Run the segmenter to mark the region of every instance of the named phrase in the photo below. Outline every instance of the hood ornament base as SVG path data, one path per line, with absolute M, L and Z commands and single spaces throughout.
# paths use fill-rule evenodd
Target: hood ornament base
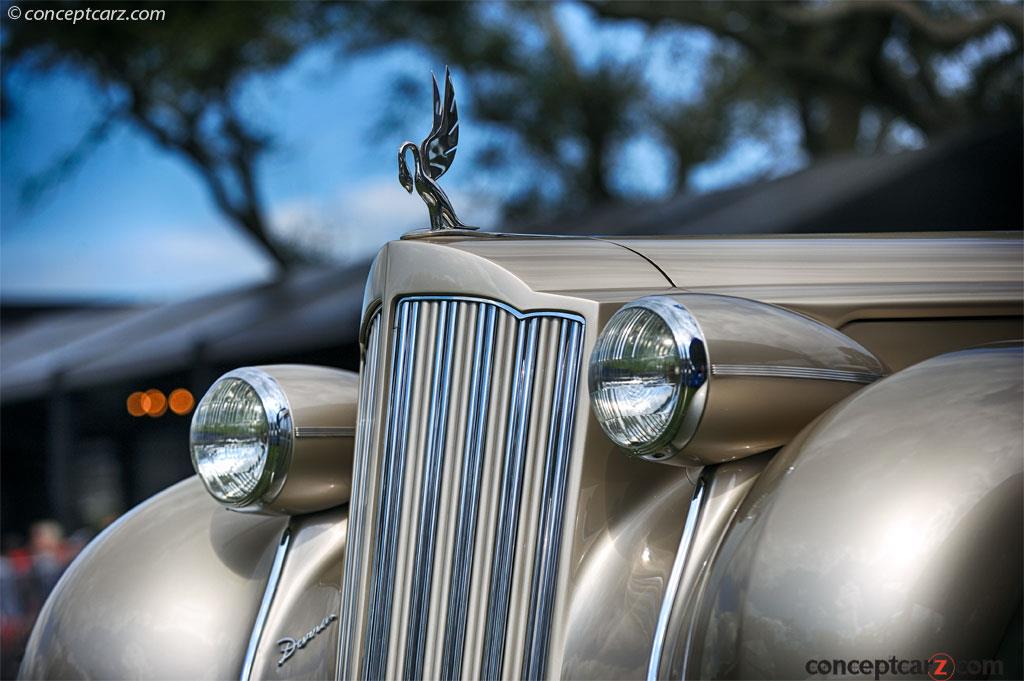
M 398 154 L 399 181 L 409 194 L 415 189 L 427 206 L 430 218 L 430 232 L 453 230 L 476 230 L 477 228 L 463 224 L 457 216 L 449 199 L 437 181 L 448 170 L 454 159 L 458 142 L 458 114 L 449 69 L 445 68 L 445 86 L 443 102 L 440 96 L 437 80 L 433 76 L 433 123 L 432 130 L 419 146 L 407 141 L 400 146 Z M 410 173 L 405 156 L 411 151 L 415 173 Z

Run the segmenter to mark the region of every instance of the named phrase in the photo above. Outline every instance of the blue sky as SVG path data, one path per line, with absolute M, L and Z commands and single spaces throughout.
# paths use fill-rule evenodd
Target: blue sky
M 246 237 L 217 213 L 200 181 L 180 159 L 155 146 L 130 124 L 121 124 L 72 173 L 31 202 L 22 201 L 24 183 L 66 153 L 97 120 L 99 93 L 76 73 L 38 74 L 22 71 L 13 73 L 9 83 L 17 106 L 3 125 L 0 152 L 0 295 L 7 300 L 87 299 L 92 300 L 161 301 L 264 281 L 272 273 L 268 259 Z M 260 167 L 260 182 L 277 233 L 321 247 L 338 263 L 365 259 L 385 242 L 424 222 L 425 210 L 417 197 L 405 194 L 397 184 L 394 150 L 403 139 L 419 140 L 429 127 L 428 72 L 444 70 L 417 51 L 402 48 L 346 62 L 328 50 L 312 49 L 280 73 L 249 83 L 242 98 L 251 116 L 274 135 L 277 146 Z M 562 4 L 557 15 L 583 61 L 594 60 L 607 44 L 624 56 L 647 50 L 653 87 L 696 97 L 701 65 L 713 45 L 707 35 L 694 31 L 684 36 L 682 57 L 677 42 L 652 40 L 637 27 L 626 25 L 597 32 L 586 9 Z M 636 198 L 657 198 L 667 192 L 667 160 L 653 140 L 640 136 L 626 145 L 618 185 Z M 447 189 L 465 219 L 485 227 L 496 222 L 499 187 L 479 182 L 463 155 L 444 180 Z M 391 80 L 398 72 L 424 79 L 422 118 L 380 137 L 370 134 L 389 98 Z M 765 162 L 765 151 L 755 142 L 740 142 L 720 161 L 700 170 L 695 183 L 700 191 L 732 183 Z M 462 105 L 461 149 L 471 146 L 476 133 L 470 108 Z
M 58 184 L 31 201 L 22 200 L 25 183 L 68 151 L 97 118 L 98 108 L 89 83 L 67 73 L 44 77 L 18 72 L 12 80 L 18 107 L 2 129 L 0 188 L 0 251 L 3 298 L 64 298 L 161 300 L 265 280 L 272 270 L 264 254 L 216 212 L 204 186 L 180 159 L 157 147 L 131 125 L 121 125 Z M 387 101 L 387 80 L 381 75 L 400 65 L 403 55 L 393 54 L 346 66 L 324 53 L 309 55 L 272 80 L 253 83 L 244 96 L 263 126 L 274 133 L 278 145 L 259 170 L 273 220 L 284 231 L 315 219 L 312 229 L 333 229 L 324 215 L 339 218 L 346 209 L 358 211 L 353 220 L 374 224 L 353 225 L 336 258 L 366 256 L 378 243 L 403 233 L 419 215 L 418 199 L 405 195 L 395 179 L 394 154 L 384 153 L 379 144 L 367 144 L 365 137 L 381 102 Z M 367 202 L 366 197 L 376 199 L 380 210 Z M 404 133 L 396 130 L 395 147 Z

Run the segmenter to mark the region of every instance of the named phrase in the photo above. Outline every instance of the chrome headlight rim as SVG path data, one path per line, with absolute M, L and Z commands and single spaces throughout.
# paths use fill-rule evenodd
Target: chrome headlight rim
M 237 500 L 227 500 L 216 494 L 200 472 L 195 449 L 190 441 L 190 455 L 193 466 L 208 493 L 221 504 L 234 510 L 255 510 L 276 498 L 283 487 L 291 462 L 294 445 L 294 430 L 290 406 L 283 390 L 273 377 L 260 369 L 245 367 L 225 373 L 211 385 L 203 399 L 221 383 L 231 379 L 240 380 L 253 389 L 260 401 L 268 427 L 267 446 L 263 468 L 258 482 L 248 494 Z
M 679 397 L 669 421 L 658 437 L 643 445 L 626 447 L 616 442 L 618 446 L 626 451 L 632 456 L 650 461 L 662 461 L 673 456 L 687 444 L 696 433 L 706 405 L 711 363 L 704 334 L 698 321 L 685 306 L 670 296 L 654 295 L 639 298 L 623 305 L 609 319 L 609 325 L 616 314 L 628 309 L 641 308 L 657 316 L 665 323 L 674 342 L 676 355 L 682 366 L 691 366 L 691 371 L 681 371 L 678 384 Z M 613 437 L 598 419 L 603 431 L 615 442 Z

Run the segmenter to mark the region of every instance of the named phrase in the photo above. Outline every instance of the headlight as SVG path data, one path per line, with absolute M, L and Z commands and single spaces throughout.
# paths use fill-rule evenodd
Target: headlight
M 264 372 L 253 369 L 239 369 L 224 376 L 215 383 L 200 402 L 194 414 L 191 429 L 191 456 L 194 467 L 210 494 L 223 504 L 238 508 L 244 508 L 275 496 L 284 480 L 291 454 L 293 441 L 292 420 L 286 397 L 276 382 Z
M 695 432 L 703 410 L 708 367 L 704 337 L 695 319 L 684 306 L 669 297 L 653 296 L 635 300 L 616 312 L 598 337 L 589 366 L 590 395 L 594 414 L 604 431 L 613 442 L 639 456 L 655 460 L 665 458 L 683 446 Z
M 317 512 L 346 503 L 350 498 L 359 383 L 357 374 L 332 368 L 303 365 L 269 365 L 237 369 L 224 375 L 213 384 L 194 412 L 191 430 L 191 456 L 194 468 L 210 494 L 220 503 L 235 510 L 294 515 Z

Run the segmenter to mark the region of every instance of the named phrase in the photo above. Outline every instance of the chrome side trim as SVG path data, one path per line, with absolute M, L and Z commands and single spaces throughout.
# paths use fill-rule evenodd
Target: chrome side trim
M 355 668 L 354 652 L 350 647 L 353 619 L 360 617 L 356 594 L 362 570 L 361 565 L 368 527 L 366 519 L 369 481 L 368 468 L 375 422 L 372 409 L 376 399 L 380 352 L 381 314 L 379 308 L 369 320 L 361 376 L 356 445 L 353 467 L 353 491 L 349 503 L 347 544 L 346 549 L 339 631 L 338 679 L 351 679 Z
M 480 675 L 484 679 L 500 679 L 504 653 L 504 643 L 511 591 L 512 571 L 518 524 L 526 446 L 526 428 L 528 424 L 532 399 L 538 325 L 534 318 L 518 323 L 515 365 L 517 369 L 513 380 L 510 421 L 505 447 L 498 521 L 495 538 L 491 579 L 485 628 L 484 649 Z
M 531 585 L 530 613 L 527 623 L 523 680 L 546 678 L 545 670 L 553 605 L 558 556 L 561 543 L 567 479 L 572 438 L 570 425 L 573 421 L 580 364 L 581 325 L 562 321 L 559 335 L 559 353 L 556 363 L 555 392 L 544 473 L 537 545 Z
M 356 431 L 356 427 L 296 427 L 294 431 L 296 438 L 321 438 L 344 437 L 353 437 Z
M 251 681 L 255 658 L 263 632 L 268 614 L 278 585 L 290 541 L 291 533 L 287 528 L 282 535 L 275 553 L 264 594 L 251 633 L 244 660 L 240 677 L 240 681 Z
M 659 681 L 659 673 L 670 617 L 685 567 L 690 555 L 696 528 L 703 505 L 705 486 L 704 477 L 701 476 L 696 484 L 686 518 L 679 545 L 662 602 L 653 640 L 647 675 L 648 681 Z
M 763 365 L 732 365 L 712 364 L 712 374 L 718 376 L 737 376 L 802 379 L 837 381 L 868 384 L 880 379 L 884 376 L 880 374 L 811 367 L 798 367 Z

